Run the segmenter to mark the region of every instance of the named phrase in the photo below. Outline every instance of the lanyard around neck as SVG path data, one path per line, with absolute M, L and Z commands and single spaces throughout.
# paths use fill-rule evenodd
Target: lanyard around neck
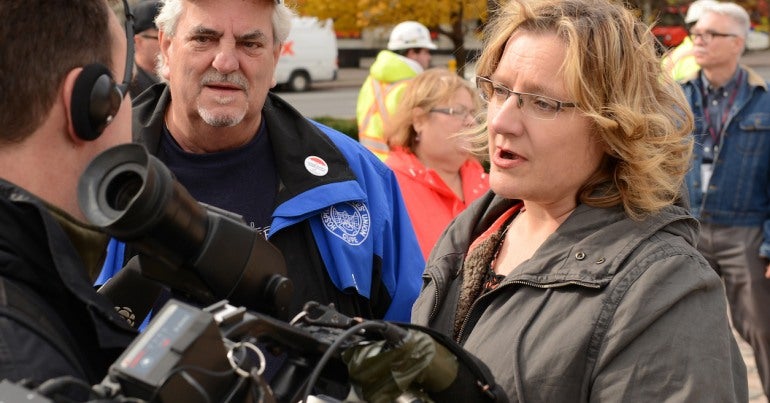
M 721 121 L 718 130 L 712 125 L 710 109 L 708 106 L 708 102 L 705 103 L 704 108 L 704 117 L 711 137 L 715 144 L 719 144 L 719 138 L 729 115 L 743 81 L 744 75 L 744 71 L 739 69 L 737 80 L 726 105 L 722 108 Z M 702 79 L 702 91 L 704 98 L 707 98 L 708 92 L 706 83 L 704 79 Z

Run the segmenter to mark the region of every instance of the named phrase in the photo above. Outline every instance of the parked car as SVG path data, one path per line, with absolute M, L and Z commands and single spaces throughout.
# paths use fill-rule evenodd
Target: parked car
M 332 20 L 320 21 L 314 17 L 298 17 L 293 19 L 291 31 L 282 49 L 275 73 L 276 82 L 279 88 L 299 92 L 308 90 L 313 82 L 336 80 L 338 71 L 338 52 L 337 41 Z
M 750 30 L 746 40 L 746 46 L 747 50 L 762 50 L 770 48 L 770 34 L 767 32 L 760 31 L 752 27 L 752 30 Z
M 660 43 L 664 48 L 663 50 L 677 46 L 687 37 L 688 33 L 684 26 L 684 16 L 687 10 L 687 6 L 681 6 L 675 7 L 671 6 L 665 8 L 659 16 L 657 23 L 655 23 L 651 30 Z

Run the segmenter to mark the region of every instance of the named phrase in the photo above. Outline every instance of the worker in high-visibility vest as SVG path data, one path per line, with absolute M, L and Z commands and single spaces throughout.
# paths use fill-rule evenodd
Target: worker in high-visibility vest
M 356 111 L 359 141 L 383 161 L 387 156 L 389 148 L 383 133 L 389 117 L 395 110 L 408 80 L 420 73 L 430 65 L 431 57 L 430 51 L 437 48 L 430 38 L 430 32 L 423 24 L 413 21 L 406 21 L 395 26 L 390 35 L 387 49 L 380 51 L 370 69 L 370 73 L 360 89 Z
M 661 63 L 663 71 L 671 75 L 676 81 L 680 81 L 685 78 L 691 76 L 700 69 L 693 55 L 693 43 L 691 39 L 688 35 L 679 45 L 667 53 L 662 59 Z M 698 21 L 706 5 L 718 3 L 713 0 L 696 0 L 689 6 L 684 19 L 684 24 L 689 34 L 689 29 Z

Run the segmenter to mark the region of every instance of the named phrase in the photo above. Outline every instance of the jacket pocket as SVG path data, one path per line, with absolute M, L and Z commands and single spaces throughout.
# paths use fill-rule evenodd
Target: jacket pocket
M 759 112 L 748 115 L 740 122 L 739 126 L 741 130 L 754 131 L 770 131 L 770 113 Z
M 758 112 L 746 116 L 738 122 L 739 131 L 735 133 L 728 133 L 728 136 L 733 136 L 738 137 L 736 143 L 739 152 L 744 155 L 763 154 L 770 144 L 770 113 Z

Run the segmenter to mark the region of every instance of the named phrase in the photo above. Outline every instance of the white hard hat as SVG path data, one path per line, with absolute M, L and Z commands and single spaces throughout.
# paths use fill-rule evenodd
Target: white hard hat
M 436 45 L 431 40 L 429 30 L 421 23 L 414 21 L 405 21 L 395 26 L 390 35 L 387 47 L 390 50 L 401 50 L 418 48 L 437 49 Z
M 713 0 L 696 0 L 689 6 L 685 17 L 684 22 L 687 24 L 695 23 L 701 16 L 706 8 L 712 5 L 717 4 L 717 1 Z

